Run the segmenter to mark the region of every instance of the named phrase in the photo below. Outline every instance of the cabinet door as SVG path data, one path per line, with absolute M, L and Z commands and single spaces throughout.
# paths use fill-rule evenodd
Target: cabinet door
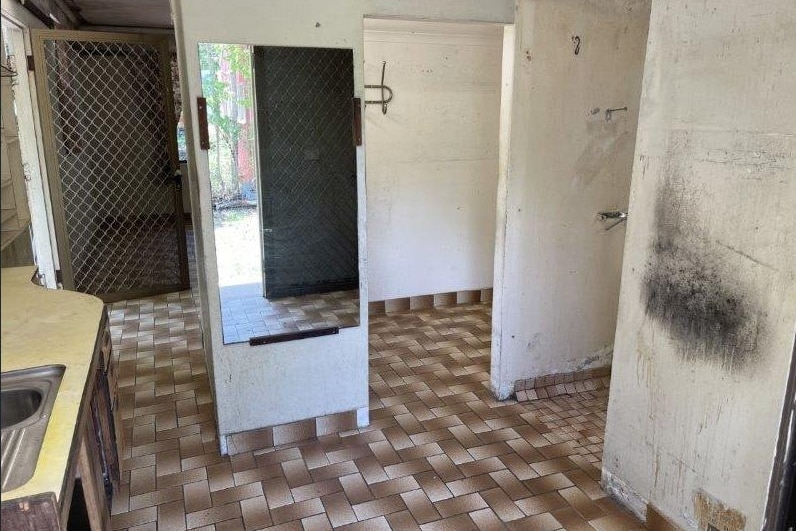
M 111 383 L 111 372 L 113 364 L 107 313 L 104 313 L 99 332 L 95 356 L 100 356 L 97 368 L 94 394 L 92 400 L 92 418 L 100 451 L 100 458 L 106 493 L 110 502 L 114 491 L 118 488 L 120 475 L 114 414 L 111 384 L 115 391 L 115 379 Z

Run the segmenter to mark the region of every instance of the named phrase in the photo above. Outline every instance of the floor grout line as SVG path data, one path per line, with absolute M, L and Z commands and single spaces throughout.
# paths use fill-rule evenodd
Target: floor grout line
M 119 389 L 119 413 L 122 420 L 120 448 L 122 484 L 112 503 L 113 529 L 147 530 L 316 529 L 569 529 L 606 531 L 644 529 L 643 525 L 607 497 L 599 485 L 608 393 L 607 389 L 521 403 L 495 400 L 489 390 L 491 305 L 473 304 L 371 317 L 369 340 L 371 426 L 282 447 L 249 451 L 233 456 L 220 456 L 195 294 L 188 291 L 115 304 L 109 306 Z

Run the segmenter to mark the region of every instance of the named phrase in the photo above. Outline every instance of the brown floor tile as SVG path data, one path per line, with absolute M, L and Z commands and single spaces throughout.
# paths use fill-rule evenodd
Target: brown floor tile
M 501 531 L 505 530 L 505 524 L 495 513 L 490 507 L 469 513 L 470 517 L 480 531 Z
M 230 504 L 216 506 L 195 512 L 188 513 L 186 516 L 187 525 L 189 529 L 208 525 L 241 516 L 241 511 L 239 503 L 235 502 Z
M 349 502 L 344 493 L 338 492 L 321 498 L 322 503 L 332 525 L 336 527 L 348 524 L 356 521 L 356 516 Z
M 186 522 L 185 509 L 182 500 L 178 500 L 163 504 L 158 506 L 158 510 L 157 527 L 158 531 L 182 531 L 186 529 Z
M 373 499 L 373 495 L 361 474 L 357 473 L 340 477 L 339 482 L 344 490 L 350 504 L 354 505 L 366 502 Z
M 482 497 L 477 493 L 474 493 L 452 498 L 435 503 L 435 507 L 443 518 L 474 511 L 485 508 L 488 506 Z
M 124 435 L 120 449 L 123 482 L 113 500 L 113 529 L 273 529 L 292 530 L 341 528 L 360 529 L 557 529 L 563 526 L 578 531 L 642 529 L 641 524 L 606 497 L 599 484 L 608 390 L 602 389 L 520 403 L 495 401 L 489 390 L 490 306 L 481 304 L 419 310 L 373 317 L 370 321 L 371 426 L 274 447 L 276 443 L 313 437 L 318 423 L 311 421 L 234 436 L 238 456 L 219 456 L 210 385 L 204 360 L 194 291 L 112 304 L 110 312 L 119 386 L 119 407 Z
M 278 524 L 293 520 L 299 520 L 305 517 L 323 513 L 325 510 L 319 497 L 312 499 L 279 507 L 271 510 L 271 517 L 275 524 Z
M 475 523 L 468 514 L 459 514 L 459 515 L 428 523 L 421 526 L 421 530 L 426 531 L 474 531 L 478 529 Z
M 416 490 L 411 492 L 403 493 L 401 496 L 405 503 L 414 520 L 418 524 L 424 524 L 441 518 L 440 514 L 426 495 L 423 490 Z
M 514 530 L 528 530 L 532 529 L 535 531 L 553 531 L 561 528 L 561 524 L 549 513 L 544 513 L 532 516 L 513 521 L 508 524 L 509 529 Z
M 401 511 L 399 512 L 390 514 L 385 516 L 386 519 L 389 525 L 392 530 L 418 531 L 420 528 L 409 511 Z

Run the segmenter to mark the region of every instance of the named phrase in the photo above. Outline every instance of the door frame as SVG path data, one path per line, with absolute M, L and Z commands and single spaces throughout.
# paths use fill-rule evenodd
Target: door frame
M 58 156 L 54 141 L 55 137 L 52 108 L 45 103 L 49 101 L 46 66 L 44 62 L 46 40 L 65 40 L 81 42 L 100 42 L 150 45 L 158 49 L 162 85 L 164 89 L 164 111 L 167 130 L 167 149 L 173 174 L 179 170 L 178 151 L 176 133 L 176 118 L 173 113 L 174 106 L 171 76 L 171 54 L 168 37 L 162 35 L 39 29 L 32 29 L 31 34 L 31 43 L 34 60 L 34 70 L 40 114 L 46 168 L 48 172 L 49 189 L 58 257 L 62 274 L 62 284 L 65 289 L 74 290 L 75 286 L 68 239 Z M 175 221 L 179 235 L 177 239 L 180 263 L 181 290 L 189 288 L 189 276 L 187 258 L 187 243 L 185 239 L 185 225 L 181 186 L 174 186 L 173 195 Z M 155 294 L 150 288 L 119 293 L 100 294 L 103 301 L 109 302 Z
M 18 81 L 14 91 L 14 98 L 17 106 L 19 134 L 21 143 L 23 162 L 26 166 L 27 194 L 30 209 L 33 252 L 40 277 L 46 287 L 57 288 L 56 271 L 59 267 L 49 194 L 47 176 L 42 145 L 42 135 L 35 80 L 33 73 L 24 66 L 25 58 L 31 54 L 30 24 L 40 24 L 37 19 L 26 21 L 16 16 L 26 14 L 6 12 L 5 5 L 2 12 L 2 21 L 17 57 Z
M 790 501 L 793 490 L 796 486 L 796 467 L 794 463 L 796 459 L 796 337 L 795 337 L 791 359 L 780 426 L 772 472 L 769 486 L 766 510 L 764 514 L 764 528 L 777 531 L 784 530 L 787 522 Z

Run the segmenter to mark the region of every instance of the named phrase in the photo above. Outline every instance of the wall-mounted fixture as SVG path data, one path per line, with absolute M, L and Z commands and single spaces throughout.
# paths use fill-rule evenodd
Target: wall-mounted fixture
M 1 69 L 0 77 L 7 78 L 12 78 L 17 76 L 17 71 L 13 54 L 6 57 L 7 64 L 0 64 L 0 71 Z
M 374 104 L 380 104 L 382 107 L 382 113 L 386 115 L 388 104 L 393 99 L 393 93 L 392 89 L 384 84 L 386 64 L 383 60 L 381 78 L 381 83 L 377 85 L 365 85 L 366 89 L 381 89 L 381 100 L 365 100 L 365 105 Z M 384 94 L 386 90 L 388 94 Z
M 606 109 L 605 112 L 605 118 L 606 122 L 610 122 L 612 119 L 613 113 L 621 111 L 627 112 L 629 107 L 625 106 L 624 107 L 611 109 Z
M 572 37 L 572 40 L 574 48 L 574 55 L 578 55 L 580 51 L 581 43 L 581 37 L 576 35 Z
M 599 219 L 603 221 L 610 220 L 616 220 L 604 230 L 609 231 L 623 222 L 627 220 L 628 216 L 627 212 L 615 210 L 616 211 L 603 211 L 598 213 Z

